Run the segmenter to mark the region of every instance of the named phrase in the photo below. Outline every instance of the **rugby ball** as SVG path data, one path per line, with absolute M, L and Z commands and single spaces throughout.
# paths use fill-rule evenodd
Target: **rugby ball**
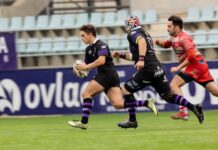
M 82 60 L 75 60 L 73 63 L 73 72 L 76 76 L 80 78 L 84 78 L 88 76 L 89 71 L 87 70 L 78 71 L 76 68 L 76 67 L 79 63 L 80 64 L 86 63 Z

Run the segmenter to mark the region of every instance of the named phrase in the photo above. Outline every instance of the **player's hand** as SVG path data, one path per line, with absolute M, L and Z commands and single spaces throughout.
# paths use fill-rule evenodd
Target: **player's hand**
M 77 63 L 76 68 L 78 71 L 87 70 L 88 69 L 88 65 L 84 63 L 82 64 L 78 64 Z
M 144 61 L 138 61 L 135 66 L 135 67 L 138 71 L 142 69 L 143 67 L 144 69 Z
M 170 72 L 173 73 L 174 73 L 180 70 L 178 67 L 171 67 Z
M 116 57 L 119 58 L 120 57 L 120 53 L 118 52 L 112 52 L 112 57 Z

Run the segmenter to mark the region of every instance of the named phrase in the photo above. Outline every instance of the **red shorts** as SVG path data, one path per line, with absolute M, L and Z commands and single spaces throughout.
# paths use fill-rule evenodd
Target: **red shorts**
M 184 72 L 186 74 L 195 79 L 195 81 L 200 83 L 208 81 L 214 80 L 210 72 L 209 71 L 208 65 L 207 64 L 205 60 L 203 59 L 200 60 L 196 62 L 193 62 L 187 66 Z

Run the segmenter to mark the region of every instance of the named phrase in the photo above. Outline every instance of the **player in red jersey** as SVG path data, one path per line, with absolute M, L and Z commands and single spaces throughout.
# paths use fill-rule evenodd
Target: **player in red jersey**
M 170 37 L 168 40 L 157 40 L 156 39 L 155 44 L 163 48 L 167 48 L 172 47 L 174 50 L 177 56 L 179 61 L 179 65 L 170 69 L 172 73 L 178 72 L 177 73 L 172 80 L 170 85 L 175 94 L 183 95 L 180 89 L 180 87 L 189 82 L 194 81 L 198 83 L 208 90 L 213 95 L 218 97 L 218 87 L 215 83 L 213 78 L 210 73 L 209 70 L 206 60 L 204 59 L 202 55 L 197 49 L 195 43 L 190 35 L 189 35 L 184 31 L 183 30 L 183 21 L 180 17 L 173 15 L 168 18 L 167 29 L 169 33 Z M 183 106 L 180 106 L 180 111 L 177 113 L 172 115 L 171 118 L 174 119 L 179 119 L 188 120 L 189 116 L 187 108 Z

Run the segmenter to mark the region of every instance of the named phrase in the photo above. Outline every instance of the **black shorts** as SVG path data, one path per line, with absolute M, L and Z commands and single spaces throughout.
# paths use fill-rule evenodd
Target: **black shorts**
M 200 82 L 196 80 L 187 74 L 183 72 L 178 72 L 177 75 L 181 77 L 185 82 L 186 83 L 190 83 L 188 82 L 194 81 L 201 85 L 201 86 L 206 87 L 207 84 L 211 82 L 214 82 L 214 80 L 209 79 L 209 80 L 204 82 Z
M 106 94 L 108 90 L 113 87 L 120 87 L 120 82 L 119 77 L 116 71 L 117 70 L 110 70 L 108 71 L 103 71 L 99 72 L 95 75 L 93 79 L 105 88 L 105 92 Z
M 162 70 L 158 73 L 149 69 L 145 69 L 147 68 L 140 70 L 140 71 L 133 75 L 134 76 L 127 81 L 126 81 L 124 86 L 126 90 L 130 92 L 131 93 L 137 92 L 138 91 L 149 85 L 155 88 L 155 89 L 159 94 L 161 96 L 164 94 L 168 93 L 172 93 L 171 92 L 170 86 L 166 77 L 164 69 L 162 67 Z

